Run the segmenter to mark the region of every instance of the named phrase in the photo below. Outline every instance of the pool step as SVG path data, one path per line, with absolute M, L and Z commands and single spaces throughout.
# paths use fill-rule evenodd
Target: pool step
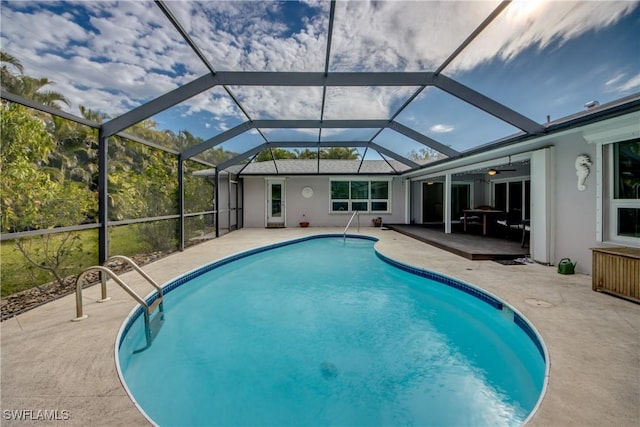
M 266 229 L 267 228 L 285 228 L 285 227 L 284 223 L 267 223 Z

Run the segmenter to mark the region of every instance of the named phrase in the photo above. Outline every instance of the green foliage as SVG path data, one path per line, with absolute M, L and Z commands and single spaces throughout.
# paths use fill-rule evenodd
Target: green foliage
M 208 211 L 213 210 L 214 187 L 211 178 L 193 176 L 193 172 L 206 169 L 205 166 L 192 162 L 186 161 L 184 169 L 184 193 L 185 213 L 191 213 Z
M 293 151 L 297 152 L 296 153 L 296 157 L 299 159 L 317 159 L 319 154 L 317 149 L 312 150 L 308 148 L 302 150 L 297 149 Z
M 447 156 L 431 148 L 425 147 L 417 151 L 415 150 L 410 151 L 407 155 L 407 158 L 411 160 L 420 162 L 425 163 L 434 161 L 446 158 Z
M 4 51 L 0 51 L 0 61 L 2 65 L 0 69 L 0 81 L 1 87 L 9 92 L 54 108 L 60 109 L 60 103 L 70 105 L 69 101 L 61 93 L 50 90 L 44 88 L 54 83 L 47 78 L 35 78 L 23 74 L 24 70 L 20 61 L 16 58 Z
M 97 222 L 98 133 L 96 129 L 12 103 L 2 102 L 0 106 L 1 129 L 0 152 L 0 232 L 6 233 L 55 228 Z M 109 220 L 124 220 L 177 214 L 177 157 L 118 136 L 111 136 L 108 141 L 108 205 Z M 88 251 L 96 261 L 97 233 L 91 232 L 92 240 L 84 237 L 86 232 L 57 233 L 26 239 L 18 239 L 2 243 L 2 273 L 3 295 L 7 295 L 5 286 L 15 289 L 50 281 L 52 276 L 60 281 L 66 274 L 78 273 L 78 269 L 95 263 L 85 263 Z M 3 90 L 55 107 L 69 103 L 64 96 L 47 89 L 52 83 L 49 79 L 26 76 L 19 60 L 0 50 L 0 82 Z M 138 254 L 147 251 L 176 249 L 177 223 L 174 219 L 116 228 L 126 231 L 121 240 L 128 243 L 124 246 L 110 241 L 110 253 Z M 130 127 L 126 132 L 164 147 L 180 151 L 201 144 L 203 140 L 186 131 L 175 132 L 158 130 L 156 122 L 149 119 Z M 213 185 L 210 180 L 192 176 L 191 172 L 205 166 L 188 161 L 185 168 L 185 212 L 212 211 Z M 199 154 L 198 158 L 216 164 L 238 155 L 218 147 Z M 82 117 L 97 123 L 105 122 L 107 115 L 79 106 Z M 208 227 L 205 216 L 189 222 L 188 232 L 193 234 Z M 7 277 L 16 277 L 16 286 L 6 284 L 15 282 Z M 21 259 L 21 267 L 11 262 Z M 10 261 L 4 254 L 11 254 Z
M 293 151 L 281 148 L 271 148 L 262 151 L 257 155 L 254 161 L 258 162 L 285 159 L 318 159 L 318 150 L 304 149 L 305 150 L 295 149 Z M 359 158 L 359 154 L 356 148 L 342 147 L 328 147 L 320 150 L 319 154 L 321 159 L 356 160 Z
M 329 147 L 321 150 L 320 155 L 321 159 L 337 159 L 352 160 L 356 160 L 360 157 L 356 148 L 340 147 Z
M 52 280 L 50 272 L 41 269 L 30 268 L 29 264 L 25 264 L 24 257 L 16 247 L 14 241 L 5 241 L 0 244 L 2 267 L 0 271 L 0 278 L 2 297 L 15 293 Z M 137 238 L 137 223 L 129 226 L 109 227 L 109 247 L 110 253 L 131 256 L 148 252 L 152 250 L 148 245 Z M 98 263 L 98 230 L 84 230 L 77 233 L 79 237 L 78 246 L 82 247 L 82 251 L 75 251 L 68 261 L 67 268 L 65 274 L 78 274 L 88 267 Z M 34 238 L 32 242 L 25 244 L 30 244 L 34 250 L 45 251 L 45 241 L 40 238 Z M 55 240 L 63 238 L 58 234 L 52 234 L 50 244 L 57 244 Z
M 0 176 L 2 183 L 0 190 L 0 204 L 2 211 L 1 232 L 22 231 L 75 225 L 84 221 L 95 204 L 95 195 L 82 185 L 71 181 L 54 179 L 44 166 L 52 154 L 55 144 L 42 121 L 30 115 L 26 108 L 13 104 L 2 104 L 0 166 Z M 62 281 L 70 259 L 78 252 L 83 251 L 76 232 L 66 232 L 55 236 L 49 234 L 30 239 L 18 239 L 14 241 L 16 249 L 24 256 L 30 270 L 41 269 L 48 272 L 58 281 Z
M 1 232 L 22 231 L 35 227 L 40 220 L 40 207 L 52 201 L 56 196 L 56 184 L 47 173 L 41 170 L 41 166 L 45 164 L 55 145 L 53 140 L 47 132 L 42 122 L 29 114 L 25 108 L 15 104 L 2 104 L 2 109 L 0 131 L 0 176 L 2 183 L 0 190 L 0 206 L 2 210 Z
M 284 159 L 294 159 L 297 157 L 295 152 L 288 150 L 280 148 L 269 148 L 271 149 L 266 149 L 262 151 L 256 156 L 255 161 L 258 162 L 275 160 Z

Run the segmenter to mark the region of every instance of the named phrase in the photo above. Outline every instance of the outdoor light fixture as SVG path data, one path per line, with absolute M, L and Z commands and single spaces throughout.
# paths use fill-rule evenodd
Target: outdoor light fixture
M 489 169 L 487 172 L 488 175 L 493 176 L 499 173 L 496 169 Z

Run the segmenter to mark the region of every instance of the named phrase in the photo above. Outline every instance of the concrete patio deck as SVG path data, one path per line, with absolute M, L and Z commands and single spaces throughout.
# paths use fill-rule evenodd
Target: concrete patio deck
M 539 409 L 528 426 L 637 426 L 640 419 L 640 305 L 591 291 L 591 276 L 580 275 L 564 276 L 556 273 L 555 268 L 538 265 L 504 266 L 491 261 L 471 261 L 428 245 L 393 231 L 365 226 L 360 233 L 378 237 L 377 249 L 384 254 L 405 263 L 440 272 L 474 284 L 496 295 L 519 310 L 535 325 L 547 345 L 550 357 L 550 374 L 546 394 Z M 42 425 L 77 426 L 128 426 L 149 425 L 126 394 L 116 372 L 114 348 L 117 333 L 123 321 L 134 306 L 133 300 L 111 282 L 108 288 L 112 301 L 98 305 L 99 285 L 84 290 L 85 313 L 90 317 L 80 322 L 70 322 L 75 315 L 75 299 L 72 294 L 1 323 L 1 425 L 6 426 Z M 143 267 L 153 278 L 162 283 L 206 263 L 250 248 L 312 234 L 343 231 L 335 228 L 290 228 L 286 229 L 242 229 L 175 254 Z M 146 295 L 152 289 L 140 276 L 130 272 L 122 278 L 141 294 Z M 35 419 L 40 411 L 55 411 L 59 420 L 16 420 L 18 413 Z

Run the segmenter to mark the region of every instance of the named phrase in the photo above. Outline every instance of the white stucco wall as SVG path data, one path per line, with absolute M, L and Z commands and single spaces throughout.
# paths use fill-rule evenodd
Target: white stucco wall
M 301 221 L 309 221 L 311 227 L 345 226 L 350 217 L 351 213 L 330 213 L 330 176 L 290 176 L 285 178 L 285 227 L 298 227 Z M 266 194 L 266 177 L 244 177 L 244 184 L 245 195 L 244 200 L 244 227 L 263 227 L 267 224 L 265 218 Z M 387 223 L 404 223 L 404 191 L 403 180 L 399 178 L 394 178 L 391 185 L 392 213 L 388 214 L 372 214 L 364 213 L 360 215 L 360 226 L 371 226 L 371 219 L 380 216 Z M 302 189 L 306 186 L 311 187 L 314 192 L 313 196 L 307 199 L 302 196 Z M 358 179 L 364 178 L 358 175 Z
M 598 145 L 586 139 L 587 127 L 570 129 L 559 134 L 544 136 L 517 146 L 508 147 L 508 151 L 497 149 L 493 159 L 504 159 L 505 154 L 516 155 L 524 159 L 530 153 L 548 147 L 553 147 L 552 154 L 549 158 L 549 172 L 546 176 L 550 177 L 553 186 L 543 191 L 549 198 L 550 209 L 544 211 L 550 216 L 542 222 L 551 226 L 545 248 L 549 256 L 548 263 L 555 265 L 562 258 L 568 258 L 577 263 L 576 272 L 588 274 L 592 272 L 591 248 L 603 245 L 597 239 L 596 233 L 597 215 L 596 161 Z M 330 194 L 330 176 L 314 176 L 304 177 L 294 176 L 286 178 L 286 227 L 295 227 L 304 219 L 310 222 L 312 226 L 345 226 L 350 214 L 333 214 L 329 212 Z M 405 216 L 405 179 L 394 177 L 392 187 L 392 213 L 380 215 L 386 223 L 404 223 L 407 216 L 417 224 L 422 223 L 422 183 L 419 177 L 414 176 L 415 181 L 411 183 L 410 214 Z M 265 227 L 265 177 L 246 177 L 245 182 L 244 215 L 246 227 Z M 580 154 L 587 154 L 594 164 L 586 181 L 586 190 L 578 190 L 575 160 Z M 484 182 L 475 184 L 473 205 L 491 204 L 489 183 Z M 617 127 L 604 121 L 587 126 L 592 134 L 602 128 L 613 128 L 607 131 L 615 135 Z M 302 198 L 301 191 L 306 185 L 314 189 L 314 196 L 309 199 Z M 370 220 L 378 214 L 361 214 L 362 226 L 371 226 Z M 492 160 L 491 153 L 482 153 L 483 165 L 491 165 Z M 634 121 L 631 126 L 635 136 L 640 132 L 640 126 Z M 531 174 L 532 188 L 536 185 L 533 181 L 539 175 Z M 467 163 L 470 170 L 477 166 L 472 163 Z M 442 168 L 439 173 L 443 175 L 448 171 Z M 532 200 L 532 205 L 541 202 Z
M 555 151 L 555 249 L 556 263 L 562 258 L 566 257 L 577 263 L 576 272 L 591 274 L 591 248 L 599 245 L 596 239 L 596 175 L 594 166 L 586 182 L 586 190 L 580 192 L 577 187 L 577 177 L 574 164 L 577 156 L 581 154 L 588 154 L 592 160 L 595 160 L 595 144 L 587 144 L 579 131 L 564 136 L 554 141 Z

